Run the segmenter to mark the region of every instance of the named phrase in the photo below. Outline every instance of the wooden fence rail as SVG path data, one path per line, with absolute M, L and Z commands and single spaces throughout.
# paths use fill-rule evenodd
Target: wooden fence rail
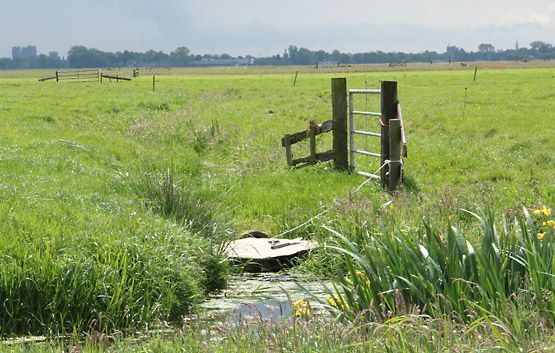
M 328 120 L 319 125 L 314 121 L 310 121 L 308 129 L 291 134 L 286 134 L 282 139 L 282 147 L 285 147 L 286 151 L 287 164 L 290 166 L 295 166 L 302 163 L 309 164 L 313 164 L 319 161 L 322 162 L 334 159 L 334 153 L 332 149 L 325 152 L 319 153 L 316 152 L 316 136 L 333 130 L 333 120 Z M 306 139 L 310 139 L 310 156 L 294 159 L 293 156 L 291 146 Z
M 131 81 L 131 78 L 122 77 L 118 75 L 107 75 L 103 73 L 102 73 L 100 77 L 100 81 L 102 82 L 104 77 L 110 79 L 110 81 L 113 79 L 117 81 L 115 82 L 119 82 L 120 80 L 125 81 Z
M 380 158 L 380 167 L 374 175 L 363 171 L 355 171 L 363 176 L 380 179 L 382 187 L 386 188 L 393 192 L 398 189 L 402 182 L 404 173 L 403 158 L 407 158 L 407 144 L 401 107 L 398 98 L 396 81 L 382 81 L 380 89 L 349 89 L 349 104 L 347 104 L 346 78 L 332 78 L 332 113 L 334 118 L 319 125 L 311 121 L 308 129 L 291 134 L 286 134 L 282 139 L 282 145 L 286 151 L 287 166 L 296 166 L 301 163 L 308 165 L 321 161 L 333 160 L 335 169 L 355 172 L 354 154 L 358 153 L 367 156 Z M 355 110 L 353 94 L 380 94 L 381 102 L 381 112 L 368 112 Z M 355 134 L 380 137 L 380 154 L 355 148 L 354 138 Z M 381 126 L 381 133 L 362 130 L 354 128 L 354 114 L 379 117 L 379 123 L 375 127 Z M 316 136 L 333 130 L 333 149 L 320 153 L 316 152 Z M 310 138 L 310 156 L 293 159 L 291 145 Z M 347 123 L 347 108 L 349 108 L 350 124 Z M 350 131 L 350 152 L 347 142 Z M 351 155 L 349 168 L 349 151 Z M 380 175 L 375 174 L 379 171 Z
M 61 80 L 74 80 L 93 79 L 100 80 L 100 71 L 97 69 L 89 69 L 87 70 L 82 70 L 60 71 L 56 71 L 55 75 L 57 83 Z

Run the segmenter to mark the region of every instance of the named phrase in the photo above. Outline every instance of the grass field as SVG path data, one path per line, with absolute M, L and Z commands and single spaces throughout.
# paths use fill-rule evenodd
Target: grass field
M 109 332 L 142 326 L 161 320 L 178 320 L 210 291 L 225 285 L 227 266 L 212 247 L 246 229 L 261 229 L 275 235 L 303 222 L 326 208 L 331 212 L 289 236 L 310 236 L 325 242 L 332 235 L 319 225 L 331 225 L 348 237 L 353 228 L 379 232 L 383 224 L 406 230 L 419 229 L 423 218 L 439 226 L 451 222 L 476 238 L 478 223 L 461 210 L 489 209 L 499 217 L 519 214 L 523 207 L 555 206 L 555 118 L 552 107 L 555 96 L 555 68 L 541 68 L 480 70 L 474 83 L 472 70 L 408 71 L 324 73 L 302 72 L 293 88 L 291 73 L 224 74 L 220 72 L 159 77 L 154 94 L 151 78 L 143 77 L 124 83 L 39 83 L 32 77 L 0 79 L 0 297 L 4 305 L 0 315 L 0 336 L 35 334 L 76 334 L 90 330 Z M 280 138 L 285 134 L 305 129 L 309 120 L 325 121 L 331 117 L 330 78 L 347 77 L 349 88 L 379 87 L 380 80 L 397 80 L 409 145 L 409 157 L 405 162 L 405 186 L 396 196 L 383 192 L 376 183 L 367 183 L 356 195 L 352 192 L 364 181 L 360 176 L 334 171 L 329 164 L 294 170 L 287 168 Z M 355 103 L 362 108 L 379 111 L 378 100 L 360 100 Z M 378 162 L 359 158 L 361 168 L 371 172 L 379 168 Z M 304 266 L 303 271 L 324 271 L 316 265 L 324 256 Z M 331 147 L 329 135 L 317 141 L 323 150 Z M 307 144 L 293 150 L 297 156 L 308 154 Z M 378 128 L 377 120 L 361 121 L 361 125 Z M 375 142 L 360 139 L 356 143 L 376 147 Z

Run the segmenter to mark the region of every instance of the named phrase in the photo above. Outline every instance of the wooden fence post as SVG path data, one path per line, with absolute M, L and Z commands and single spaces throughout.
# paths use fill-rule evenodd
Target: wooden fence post
M 56 82 L 59 82 L 59 73 L 60 72 L 56 71 Z
M 393 191 L 397 190 L 400 184 L 401 180 L 402 173 L 401 152 L 401 123 L 400 119 L 390 119 L 389 122 L 389 149 L 390 157 L 388 179 L 388 187 L 389 191 Z
M 286 151 L 286 157 L 288 166 L 293 166 L 293 164 L 292 159 L 293 161 L 292 154 L 291 146 L 290 135 L 288 134 L 286 134 L 283 140 L 283 146 L 285 147 Z
M 310 148 L 310 163 L 315 165 L 316 161 L 316 122 L 312 120 L 311 120 L 309 124 L 309 128 Z
M 387 179 L 389 170 L 389 166 L 385 162 L 391 159 L 390 155 L 389 122 L 392 119 L 398 119 L 398 113 L 397 106 L 398 102 L 397 89 L 397 81 L 382 81 L 381 86 L 381 154 L 381 158 L 380 167 L 382 165 L 380 177 L 382 187 L 387 187 L 389 184 Z
M 348 170 L 348 149 L 347 138 L 348 134 L 347 127 L 347 87 L 346 78 L 332 78 L 332 95 L 333 127 L 333 140 L 334 162 L 334 167 L 341 170 Z
M 155 91 L 155 75 L 153 75 L 152 80 L 152 89 L 154 93 Z

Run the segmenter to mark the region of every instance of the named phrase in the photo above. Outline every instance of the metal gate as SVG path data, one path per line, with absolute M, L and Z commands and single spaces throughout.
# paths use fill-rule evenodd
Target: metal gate
M 356 148 L 355 143 L 355 134 L 371 137 L 381 138 L 381 133 L 357 129 L 355 123 L 355 115 L 368 116 L 376 117 L 376 120 L 380 121 L 381 113 L 379 112 L 363 111 L 356 110 L 354 104 L 354 95 L 381 95 L 381 89 L 351 89 L 349 92 L 349 112 L 350 146 L 350 170 L 358 174 L 369 178 L 380 179 L 380 175 L 373 174 L 363 171 L 355 170 L 355 155 L 358 154 L 371 157 L 381 158 L 381 154 Z M 375 126 L 380 127 L 379 123 Z

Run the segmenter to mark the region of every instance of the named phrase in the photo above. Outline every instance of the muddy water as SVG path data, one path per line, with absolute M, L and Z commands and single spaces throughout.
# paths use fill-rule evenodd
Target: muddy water
M 325 313 L 326 310 L 320 300 L 324 300 L 326 293 L 326 287 L 331 288 L 331 283 L 319 281 L 298 275 L 279 273 L 263 273 L 259 274 L 253 274 L 235 275 L 230 278 L 228 285 L 228 289 L 212 297 L 201 305 L 207 310 L 208 315 L 212 317 L 222 317 L 233 322 L 252 321 L 278 321 L 292 317 L 294 313 L 292 302 L 303 299 L 308 300 L 312 313 Z

